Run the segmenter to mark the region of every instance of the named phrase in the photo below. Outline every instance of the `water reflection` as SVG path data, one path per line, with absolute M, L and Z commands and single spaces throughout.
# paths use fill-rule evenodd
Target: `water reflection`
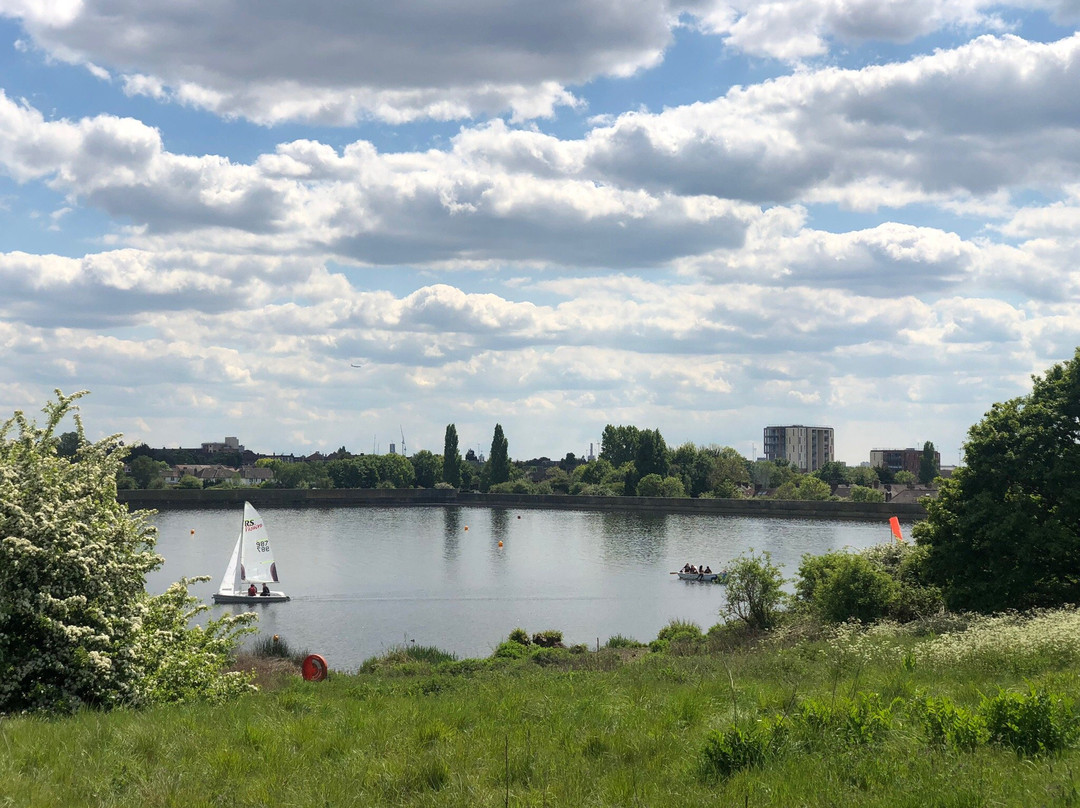
M 601 513 L 602 558 L 605 566 L 616 565 L 623 566 L 632 561 L 652 564 L 664 557 L 666 551 L 669 514 Z
M 461 511 L 455 507 L 444 507 L 439 509 L 443 515 L 443 557 L 448 561 L 455 561 L 459 556 L 462 527 L 462 518 Z

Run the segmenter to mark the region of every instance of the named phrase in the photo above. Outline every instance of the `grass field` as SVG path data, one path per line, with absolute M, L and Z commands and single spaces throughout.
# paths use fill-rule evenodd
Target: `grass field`
M 765 806 L 1066 806 L 1080 804 L 1076 788 L 1080 763 L 1073 700 L 1080 692 L 1080 615 L 1067 610 L 1024 617 L 964 620 L 943 617 L 914 626 L 827 629 L 804 623 L 751 642 L 720 629 L 703 636 L 684 626 L 652 653 L 622 639 L 599 651 L 502 647 L 500 658 L 456 661 L 433 649 L 399 649 L 348 674 L 335 672 L 323 683 L 306 682 L 280 666 L 262 691 L 222 706 L 191 704 L 137 711 L 87 712 L 68 717 L 6 717 L 0 724 L 0 805 L 25 806 Z

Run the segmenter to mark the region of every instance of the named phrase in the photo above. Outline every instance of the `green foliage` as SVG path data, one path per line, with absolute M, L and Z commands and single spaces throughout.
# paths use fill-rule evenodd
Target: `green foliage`
M 245 627 L 257 618 L 253 613 L 229 614 L 192 627 L 192 620 L 210 609 L 188 593 L 189 584 L 209 578 L 193 578 L 174 583 L 164 594 L 147 599 L 134 647 L 134 656 L 141 662 L 141 675 L 137 683 L 137 703 L 168 703 L 198 701 L 223 702 L 254 689 L 251 674 L 224 671 L 241 635 L 254 630 Z
M 670 653 L 676 655 L 686 655 L 699 653 L 705 648 L 705 637 L 700 626 L 693 622 L 678 620 L 672 620 L 659 632 L 656 639 L 650 643 L 649 648 L 654 653 Z
M 956 706 L 947 696 L 938 698 L 927 698 L 915 705 L 915 713 L 921 721 L 931 744 L 940 747 L 950 747 L 966 751 L 971 751 L 985 743 L 989 737 L 985 720 L 979 713 L 972 712 Z
M 60 711 L 195 698 L 225 698 L 247 688 L 244 677 L 221 675 L 221 665 L 247 618 L 225 618 L 191 630 L 187 623 L 204 608 L 195 608 L 183 581 L 154 599 L 145 595 L 145 574 L 161 565 L 162 559 L 154 553 L 155 534 L 145 511 L 132 513 L 116 501 L 116 476 L 123 463 L 123 447 L 117 435 L 92 444 L 87 442 L 74 402 L 84 394 L 65 396 L 57 390 L 57 400 L 45 406 L 46 424 L 42 429 L 18 412 L 0 427 L 0 627 L 0 712 L 47 710 Z M 73 459 L 59 456 L 53 435 L 59 423 L 70 413 L 75 419 L 79 447 Z
M 993 697 L 985 699 L 980 707 L 991 741 L 1014 750 L 1019 755 L 1029 756 L 1060 751 L 1072 743 L 1077 733 L 1077 717 L 1070 703 L 1060 695 L 1039 692 L 1031 685 L 1027 694 L 1022 694 L 1001 690 Z
M 461 473 L 462 459 L 459 451 L 457 430 L 455 424 L 448 424 L 445 430 L 442 475 L 442 480 L 456 488 L 460 488 L 462 483 L 462 477 Z
M 940 590 L 925 580 L 925 549 L 901 542 L 890 542 L 865 549 L 856 554 L 834 552 L 817 555 L 805 554 L 802 558 L 794 587 L 797 602 L 827 621 L 839 622 L 854 619 L 866 622 L 885 617 L 903 622 L 930 616 L 939 612 L 943 607 Z
M 176 487 L 180 489 L 186 489 L 195 490 L 202 489 L 203 485 L 201 480 L 194 476 L 186 473 L 185 475 L 181 476 Z
M 896 593 L 896 585 L 888 573 L 862 556 L 840 553 L 832 562 L 831 566 L 813 591 L 813 604 L 816 611 L 827 620 L 834 622 L 843 622 L 852 618 L 864 623 L 877 620 L 886 615 Z
M 830 485 L 814 476 L 804 475 L 794 478 L 786 482 L 778 488 L 775 495 L 776 499 L 789 500 L 822 501 L 828 500 L 832 496 Z
M 849 470 L 846 463 L 839 461 L 828 461 L 819 468 L 813 472 L 813 476 L 828 484 L 832 490 L 840 485 L 845 484 L 849 481 Z
M 724 731 L 714 730 L 707 737 L 698 757 L 698 777 L 705 782 L 725 779 L 744 769 L 763 764 L 768 757 L 778 736 L 777 727 L 782 726 L 782 721 L 775 724 L 758 723 L 747 727 L 734 725 Z
M 853 502 L 871 502 L 880 503 L 885 501 L 884 493 L 882 490 L 860 485 L 852 485 L 850 492 L 850 497 Z
M 161 565 L 162 559 L 153 553 L 154 533 L 143 514 L 132 514 L 116 502 L 115 478 L 122 465 L 121 444 L 116 435 L 94 444 L 86 444 L 81 421 L 73 404 L 82 394 L 66 396 L 57 391 L 57 400 L 45 406 L 46 424 L 42 429 L 18 412 L 0 427 L 0 593 L 0 712 L 31 710 L 73 710 L 85 705 L 106 706 L 136 701 L 140 667 L 132 651 L 141 626 L 145 574 Z M 68 413 L 74 412 L 80 447 L 73 459 L 58 457 L 53 433 Z M 9 438 L 13 426 L 19 433 Z
M 925 442 L 920 460 L 918 479 L 919 483 L 926 485 L 931 484 L 939 474 L 939 467 L 936 449 L 931 441 Z
M 644 644 L 634 639 L 619 634 L 615 634 L 609 638 L 603 647 L 611 649 L 626 648 L 639 648 L 646 647 Z
M 723 613 L 741 620 L 754 630 L 762 630 L 772 627 L 776 622 L 780 610 L 785 600 L 783 586 L 785 581 L 778 567 L 772 563 L 771 554 L 766 551 L 759 555 L 751 550 L 737 557 L 728 566 L 727 586 L 726 590 L 727 598 Z
M 516 642 L 524 646 L 531 644 L 531 640 L 527 632 L 522 628 L 518 627 L 510 632 L 508 639 L 513 642 Z
M 627 425 L 615 426 L 607 424 L 602 433 L 600 459 L 610 463 L 613 468 L 635 460 L 640 439 L 640 430 L 636 427 Z
M 637 448 L 634 458 L 634 465 L 639 479 L 651 474 L 657 474 L 662 478 L 666 476 L 668 470 L 667 445 L 658 429 L 647 429 L 640 432 Z
M 160 488 L 164 487 L 163 474 L 168 468 L 168 464 L 153 460 L 150 456 L 142 455 L 133 459 L 130 464 L 130 473 L 139 489 Z
M 1071 361 L 1051 367 L 1042 377 L 1034 377 L 1031 394 L 994 405 L 981 421 L 970 428 L 965 449 L 966 464 L 941 484 L 937 498 L 924 500 L 929 517 L 914 526 L 917 543 L 930 547 L 928 566 L 951 608 L 991 612 L 1080 602 L 1080 348 Z
M 909 487 L 913 486 L 917 479 L 916 475 L 909 471 L 905 470 L 899 470 L 894 475 L 894 481 L 898 484 L 908 485 Z
M 649 497 L 659 497 L 663 496 L 663 478 L 658 474 L 647 474 L 638 481 L 636 491 L 636 496 Z
M 427 450 L 420 450 L 409 458 L 413 466 L 416 486 L 422 488 L 433 488 L 442 480 L 443 466 L 442 457 Z
M 491 486 L 509 481 L 511 473 L 508 451 L 508 442 L 504 434 L 501 424 L 496 423 L 490 451 L 482 472 L 481 481 L 481 488 L 485 491 L 490 490 Z

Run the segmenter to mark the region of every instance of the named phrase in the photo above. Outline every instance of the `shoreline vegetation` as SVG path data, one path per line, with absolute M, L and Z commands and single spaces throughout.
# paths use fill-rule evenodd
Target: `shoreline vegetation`
M 205 489 L 130 489 L 116 491 L 117 500 L 132 510 L 161 510 L 243 507 L 245 499 L 258 508 L 271 508 L 458 505 L 469 507 L 628 511 L 767 517 L 863 520 L 885 520 L 894 515 L 905 521 L 925 518 L 927 512 L 923 504 L 908 502 L 886 503 L 800 500 L 696 498 L 470 493 L 447 489 L 366 489 L 362 488 L 338 489 L 209 488 Z
M 261 690 L 221 704 L 200 702 L 108 711 L 85 710 L 68 717 L 8 716 L 1 725 L 0 790 L 13 805 L 33 806 L 73 804 L 161 806 L 186 804 L 384 806 L 626 805 L 875 806 L 1076 805 L 1080 754 L 1073 697 L 1079 690 L 1080 612 L 1069 608 L 993 617 L 940 613 L 901 625 L 893 622 L 827 624 L 799 614 L 768 631 L 751 630 L 734 621 L 703 629 L 675 620 L 648 645 L 614 636 L 597 649 L 562 647 L 560 632 L 515 630 L 488 659 L 458 659 L 435 648 L 405 644 L 318 684 L 299 677 L 299 652 L 276 638 L 263 638 L 236 666 L 259 671 Z

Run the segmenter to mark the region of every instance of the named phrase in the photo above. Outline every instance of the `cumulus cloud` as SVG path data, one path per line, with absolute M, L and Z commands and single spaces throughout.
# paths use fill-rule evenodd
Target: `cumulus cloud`
M 683 194 L 703 194 L 760 202 L 780 202 L 835 193 L 837 189 L 876 183 L 882 207 L 958 193 L 989 196 L 1002 188 L 1057 182 L 1080 176 L 1080 134 L 1074 125 L 1080 114 L 1080 97 L 1066 90 L 1080 83 L 1080 34 L 1049 44 L 1028 42 L 1016 37 L 981 37 L 960 47 L 899 63 L 848 70 L 832 68 L 806 72 L 731 91 L 721 99 L 673 108 L 657 114 L 628 113 L 589 134 L 584 166 L 613 182 Z
M 267 124 L 291 119 L 342 125 L 372 115 L 395 123 L 421 117 L 448 119 L 499 114 L 509 109 L 522 118 L 550 115 L 556 106 L 577 103 L 566 87 L 603 75 L 626 75 L 656 63 L 669 42 L 676 12 L 661 0 L 628 4 L 602 0 L 557 0 L 556 4 L 504 3 L 470 0 L 448 3 L 317 0 L 301 5 L 279 1 L 259 3 L 257 11 L 239 0 L 195 0 L 177 6 L 122 0 L 37 3 L 3 0 L 0 12 L 20 18 L 37 45 L 56 57 L 71 62 L 103 65 L 123 78 L 128 92 L 165 96 L 227 116 L 242 116 Z

